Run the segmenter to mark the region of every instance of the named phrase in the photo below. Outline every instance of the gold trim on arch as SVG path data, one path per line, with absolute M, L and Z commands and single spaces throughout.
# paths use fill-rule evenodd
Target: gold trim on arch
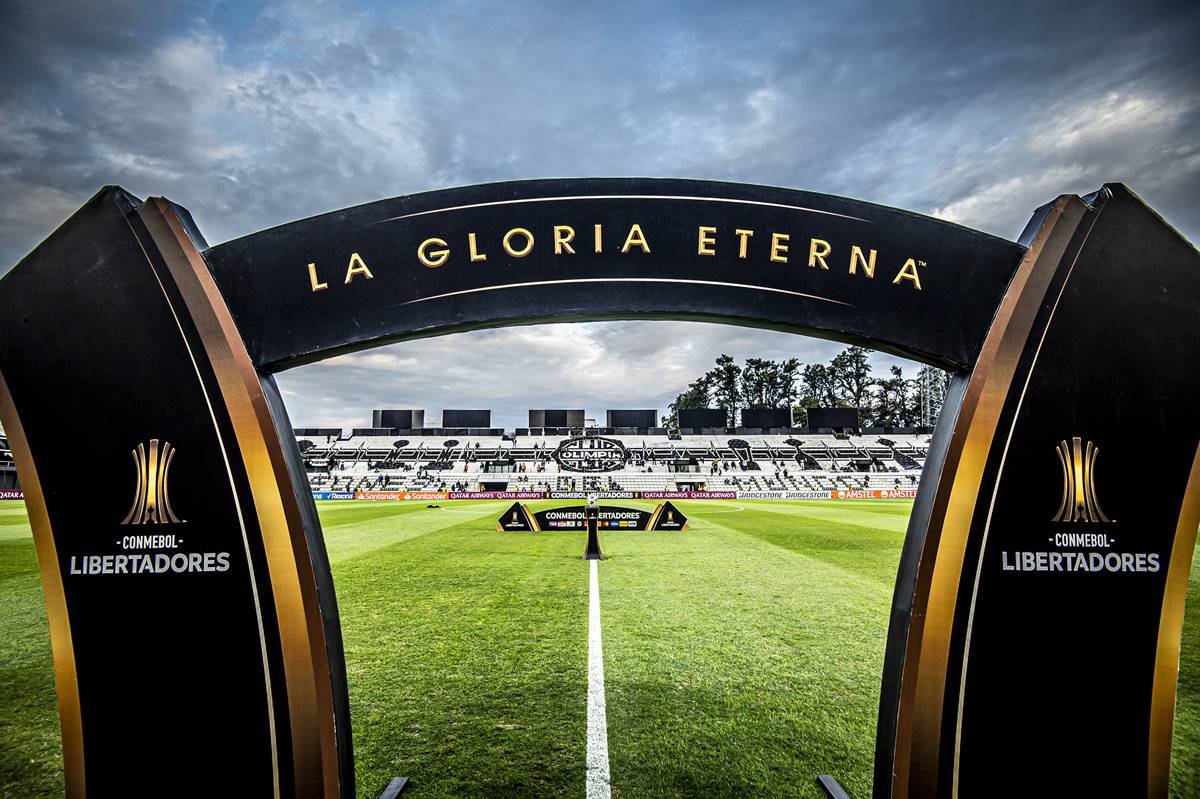
M 1170 764 L 1182 633 L 1189 578 L 1200 520 L 1200 447 L 1198 447 L 1191 468 L 1177 524 L 1166 580 L 1158 633 L 1149 725 L 1148 780 L 1147 796 L 1164 797 L 1168 796 Z
M 233 319 L 203 259 L 171 204 L 163 198 L 149 198 L 137 211 L 178 287 L 218 382 L 221 397 L 230 416 L 241 461 L 245 466 L 264 545 L 281 641 L 292 744 L 292 756 L 297 796 L 341 796 L 332 687 L 323 622 L 302 518 L 289 475 L 287 463 L 261 383 Z
M 35 545 L 48 620 L 60 721 L 66 798 L 81 799 L 86 796 L 84 751 L 80 699 L 73 643 L 59 559 L 45 500 L 36 466 L 21 422 L 4 376 L 0 372 L 0 415 L 19 476 Z
M 897 798 L 933 796 L 937 793 L 944 702 L 947 686 L 949 649 L 969 533 L 977 505 L 983 472 L 996 435 L 1004 403 L 1012 388 L 1020 358 L 1030 338 L 1036 318 L 1059 264 L 1088 208 L 1078 197 L 1064 196 L 1057 199 L 1018 268 L 999 307 L 965 391 L 934 498 L 926 538 L 919 562 L 901 683 L 893 764 L 892 796 Z

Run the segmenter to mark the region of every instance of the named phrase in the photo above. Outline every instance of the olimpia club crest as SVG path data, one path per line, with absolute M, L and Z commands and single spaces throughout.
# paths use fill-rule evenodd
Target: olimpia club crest
M 601 472 L 618 470 L 623 468 L 628 458 L 626 449 L 620 441 L 606 438 L 589 436 L 584 438 L 574 438 L 563 442 L 552 455 L 564 470 L 583 472 Z
M 131 507 L 122 524 L 127 525 L 158 524 L 171 524 L 183 522 L 174 512 L 170 502 L 169 487 L 169 472 L 176 450 L 170 443 L 156 439 L 149 439 L 148 446 L 140 443 L 131 453 L 135 464 L 136 478 L 135 496 Z
M 1062 471 L 1063 491 L 1060 506 L 1052 519 L 1056 522 L 1111 522 L 1098 503 L 1094 482 L 1095 464 L 1100 449 L 1091 442 L 1083 442 L 1081 437 L 1076 436 L 1071 439 L 1071 445 L 1065 440 L 1061 440 L 1056 450 Z

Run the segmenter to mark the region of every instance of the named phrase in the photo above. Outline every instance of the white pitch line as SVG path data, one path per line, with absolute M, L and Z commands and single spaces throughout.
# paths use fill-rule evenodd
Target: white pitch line
M 598 561 L 592 559 L 590 567 L 588 666 L 587 746 L 586 757 L 586 799 L 611 799 L 604 683 L 604 671 L 601 632 L 599 588 L 598 583 Z

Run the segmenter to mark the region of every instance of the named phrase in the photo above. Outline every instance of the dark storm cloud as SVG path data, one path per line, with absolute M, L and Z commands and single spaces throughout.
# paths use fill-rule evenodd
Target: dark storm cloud
M 0 211 L 0 264 L 8 267 L 103 184 L 115 182 L 142 196 L 162 193 L 189 207 L 211 242 L 344 205 L 450 185 L 550 175 L 661 175 L 759 182 L 844 194 L 934 214 L 1005 236 L 1016 237 L 1033 208 L 1063 192 L 1086 193 L 1111 179 L 1127 182 L 1195 242 L 1200 236 L 1200 57 L 1200 8 L 1194 3 L 650 4 L 638 3 L 488 3 L 252 5 L 247 4 L 43 3 L 6 4 L 0 32 L 0 180 L 10 200 Z M 496 370 L 496 352 L 558 358 L 559 379 L 500 391 L 495 401 L 514 417 L 531 404 L 577 404 L 604 385 L 643 386 L 639 395 L 660 405 L 724 349 L 829 356 L 831 345 L 743 330 L 666 324 L 618 324 L 484 332 L 381 350 L 284 375 L 294 415 L 303 422 L 359 420 L 374 401 L 433 407 L 473 399 L 471 372 L 434 368 L 448 361 Z M 642 376 L 636 364 L 648 358 L 670 366 Z

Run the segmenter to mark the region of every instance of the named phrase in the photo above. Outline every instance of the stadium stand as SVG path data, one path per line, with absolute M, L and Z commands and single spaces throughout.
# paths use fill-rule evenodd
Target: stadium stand
M 19 482 L 16 471 L 11 450 L 7 438 L 0 429 L 0 490 L 9 490 L 19 488 Z
M 445 430 L 436 428 L 378 436 L 382 430 L 362 429 L 348 435 L 310 429 L 295 431 L 314 492 L 410 491 L 679 491 L 814 491 L 909 490 L 917 488 L 931 437 L 923 432 L 846 435 L 807 432 L 801 428 L 779 435 L 746 434 L 670 435 L 661 428 L 648 428 L 646 435 L 619 433 L 610 428 L 558 429 L 522 428 L 512 432 L 490 429 Z

